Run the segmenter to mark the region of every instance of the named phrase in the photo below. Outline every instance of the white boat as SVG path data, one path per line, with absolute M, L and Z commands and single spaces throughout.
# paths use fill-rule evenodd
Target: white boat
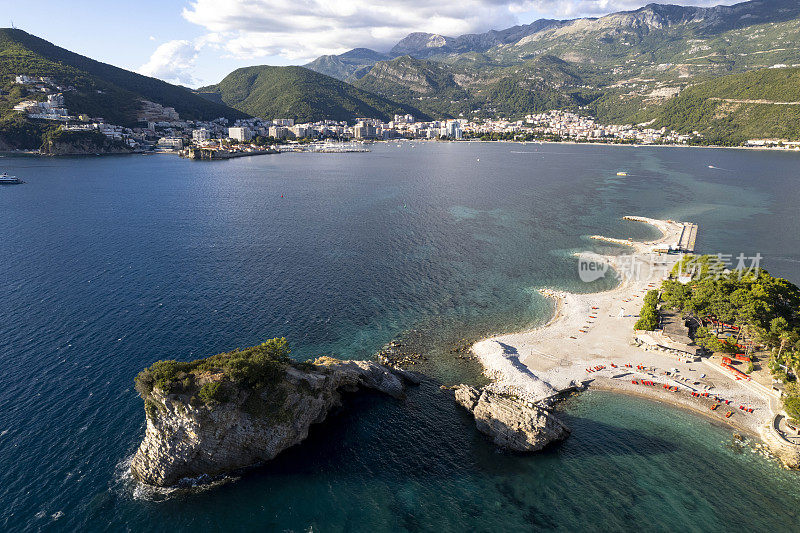
M 18 184 L 23 183 L 21 179 L 15 176 L 11 176 L 4 172 L 0 176 L 0 184 Z

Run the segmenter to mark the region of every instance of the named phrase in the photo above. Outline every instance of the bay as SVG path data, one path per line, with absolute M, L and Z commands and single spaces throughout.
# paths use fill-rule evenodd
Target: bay
M 747 449 L 732 452 L 730 432 L 691 415 L 639 400 L 592 393 L 567 405 L 576 433 L 559 448 L 531 457 L 499 454 L 435 386 L 422 386 L 401 403 L 372 395 L 351 399 L 346 410 L 315 431 L 310 441 L 237 481 L 203 491 L 160 497 L 144 495 L 123 473 L 143 433 L 144 412 L 131 382 L 137 372 L 160 358 L 191 359 L 285 335 L 299 360 L 327 354 L 345 358 L 370 358 L 391 339 L 404 338 L 428 358 L 424 370 L 443 383 L 479 380 L 477 367 L 450 352 L 456 345 L 489 333 L 521 329 L 544 322 L 552 311 L 535 289 L 602 290 L 608 283 L 581 284 L 572 253 L 599 247 L 587 235 L 648 238 L 652 229 L 620 219 L 629 214 L 699 222 L 699 251 L 763 256 L 762 267 L 800 283 L 800 236 L 798 232 L 799 154 L 735 150 L 519 144 L 405 143 L 374 145 L 367 154 L 286 154 L 213 162 L 191 162 L 168 156 L 66 158 L 2 157 L 0 169 L 24 178 L 25 185 L 1 187 L 0 363 L 5 371 L 0 396 L 0 528 L 15 530 L 98 530 L 269 529 L 337 531 L 528 527 L 542 529 L 635 529 L 646 518 L 651 529 L 695 526 L 673 520 L 683 511 L 703 530 L 786 529 L 799 500 L 797 477 Z

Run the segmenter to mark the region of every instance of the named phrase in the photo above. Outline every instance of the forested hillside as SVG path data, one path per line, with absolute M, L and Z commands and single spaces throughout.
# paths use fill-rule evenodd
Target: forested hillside
M 429 118 L 413 106 L 401 104 L 358 88 L 336 79 L 302 67 L 253 66 L 235 70 L 216 85 L 201 88 L 197 91 L 209 98 L 218 98 L 226 104 L 251 115 L 266 118 L 289 117 L 301 122 L 327 119 L 352 121 L 358 117 L 380 118 L 389 121 L 395 113 L 410 113 L 422 118 Z
M 657 115 L 657 125 L 680 131 L 698 131 L 715 144 L 740 144 L 749 139 L 772 138 L 800 139 L 800 68 L 783 68 L 753 71 L 721 77 L 689 87 L 665 105 Z
M 218 117 L 239 118 L 246 115 L 227 106 L 213 103 L 194 94 L 191 90 L 96 61 L 56 46 L 44 40 L 17 29 L 1 28 L 0 33 L 0 72 L 3 76 L 2 83 L 8 85 L 12 75 L 19 74 L 53 77 L 60 85 L 74 87 L 74 91 L 64 91 L 66 106 L 73 112 L 102 117 L 116 124 L 129 125 L 136 122 L 136 113 L 140 106 L 139 100 L 144 99 L 166 106 L 175 108 L 182 118 L 211 120 Z M 6 98 L 6 110 L 11 102 Z

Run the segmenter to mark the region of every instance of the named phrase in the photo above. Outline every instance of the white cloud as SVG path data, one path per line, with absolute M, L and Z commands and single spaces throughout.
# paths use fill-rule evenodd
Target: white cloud
M 159 45 L 148 61 L 138 69 L 139 73 L 175 83 L 190 84 L 195 82 L 192 74 L 198 54 L 198 48 L 192 42 L 185 40 L 172 40 Z
M 250 58 L 279 55 L 295 61 L 309 60 L 323 54 L 340 53 L 355 47 L 364 46 L 386 50 L 409 33 L 421 31 L 451 35 L 508 27 L 518 22 L 511 7 L 522 5 L 521 1 L 493 0 L 462 0 L 455 2 L 433 2 L 429 0 L 385 0 L 379 3 L 372 0 L 195 0 L 182 12 L 185 18 L 216 35 L 217 47 L 238 58 Z
M 204 43 L 236 58 L 245 59 L 272 56 L 281 56 L 294 62 L 303 62 L 325 54 L 339 53 L 362 46 L 385 51 L 409 33 L 418 31 L 436 33 L 451 36 L 504 28 L 520 23 L 527 23 L 540 16 L 564 18 L 601 15 L 620 10 L 636 9 L 646 4 L 647 0 L 444 0 L 270 0 L 192 0 L 182 13 L 185 19 L 206 29 L 210 34 Z M 739 0 L 670 0 L 672 4 L 701 5 L 731 4 Z

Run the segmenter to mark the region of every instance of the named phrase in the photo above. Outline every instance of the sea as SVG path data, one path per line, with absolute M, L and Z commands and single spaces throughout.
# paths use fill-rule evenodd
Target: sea
M 609 288 L 614 280 L 579 281 L 575 251 L 608 251 L 608 245 L 588 238 L 594 234 L 642 240 L 656 236 L 654 228 L 621 219 L 629 214 L 699 223 L 698 250 L 736 260 L 740 254 L 773 273 L 800 284 L 800 153 L 721 149 L 550 144 L 408 142 L 372 144 L 370 153 L 269 155 L 210 162 L 191 161 L 168 155 L 48 158 L 0 155 L 0 170 L 23 178 L 25 184 L 0 187 L 0 530 L 9 531 L 701 531 L 797 531 L 800 508 L 800 475 L 782 469 L 754 440 L 700 416 L 654 402 L 596 391 L 570 398 L 560 407 L 573 432 L 568 440 L 531 456 L 499 452 L 439 385 L 481 382 L 480 370 L 461 348 L 484 335 L 526 329 L 546 322 L 553 310 L 536 290 L 545 287 L 586 292 Z M 400 401 L 368 392 L 347 397 L 343 407 L 313 429 L 308 440 L 265 465 L 207 485 L 162 492 L 141 486 L 128 475 L 129 462 L 144 434 L 144 405 L 132 387 L 135 374 L 159 359 L 192 360 L 280 336 L 288 338 L 294 359 L 303 360 L 325 355 L 366 360 L 397 339 L 421 355 L 415 367 L 431 377 Z

